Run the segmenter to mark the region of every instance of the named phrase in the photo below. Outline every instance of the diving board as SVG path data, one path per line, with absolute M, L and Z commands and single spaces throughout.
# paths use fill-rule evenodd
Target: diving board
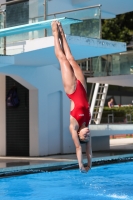
M 77 23 L 79 23 L 83 21 L 81 20 L 70 18 L 63 17 L 63 18 L 52 19 L 39 22 L 27 24 L 13 27 L 2 29 L 0 29 L 0 37 L 4 37 L 17 34 L 21 34 L 21 33 L 33 31 L 38 30 L 44 29 L 51 28 L 51 22 L 54 21 L 60 21 L 62 25 L 67 25 Z

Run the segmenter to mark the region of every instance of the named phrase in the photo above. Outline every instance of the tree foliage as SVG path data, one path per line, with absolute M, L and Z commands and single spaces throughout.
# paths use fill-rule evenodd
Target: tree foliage
M 123 15 L 117 15 L 117 17 L 113 19 L 106 20 L 102 20 L 102 38 L 105 39 L 116 41 L 126 42 L 128 45 L 130 41 L 131 41 L 133 32 L 133 12 L 129 12 L 131 13 L 121 14 Z

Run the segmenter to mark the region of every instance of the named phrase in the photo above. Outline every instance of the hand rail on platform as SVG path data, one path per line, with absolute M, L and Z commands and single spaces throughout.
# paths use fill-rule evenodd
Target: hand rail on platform
M 46 15 L 49 16 L 56 15 L 65 13 L 78 11 L 82 10 L 89 9 L 97 7 L 101 7 L 101 4 L 97 4 L 99 5 L 90 6 L 76 9 L 64 11 L 61 12 L 53 13 Z

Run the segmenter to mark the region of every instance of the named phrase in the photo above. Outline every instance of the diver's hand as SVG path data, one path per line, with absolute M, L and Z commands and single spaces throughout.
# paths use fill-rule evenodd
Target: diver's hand
M 87 173 L 88 172 L 86 168 L 85 167 L 81 167 L 80 170 L 81 173 Z
M 92 169 L 90 168 L 92 167 L 89 166 L 85 167 L 86 172 L 88 172 L 88 171 Z

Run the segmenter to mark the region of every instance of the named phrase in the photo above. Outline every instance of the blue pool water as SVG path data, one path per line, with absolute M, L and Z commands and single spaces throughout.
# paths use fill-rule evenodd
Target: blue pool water
M 126 163 L 114 164 L 110 165 L 106 165 L 97 167 L 93 167 L 89 173 L 85 174 L 80 173 L 79 170 L 71 170 L 61 171 L 49 172 L 19 176 L 7 178 L 0 178 L 0 200 L 116 200 L 122 199 L 127 200 L 133 200 L 133 162 L 128 162 Z

